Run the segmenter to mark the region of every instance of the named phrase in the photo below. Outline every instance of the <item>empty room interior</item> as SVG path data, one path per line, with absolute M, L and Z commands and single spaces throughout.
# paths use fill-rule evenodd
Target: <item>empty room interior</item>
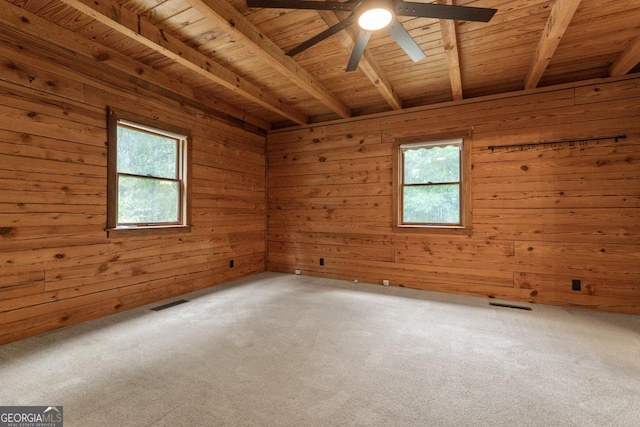
M 0 425 L 14 425 L 29 410 L 54 419 L 53 426 L 640 426 L 640 0 L 0 0 Z

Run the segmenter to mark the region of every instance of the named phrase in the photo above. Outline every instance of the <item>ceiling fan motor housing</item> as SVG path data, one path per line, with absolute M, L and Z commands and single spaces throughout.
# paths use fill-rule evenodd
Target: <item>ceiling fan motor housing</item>
M 285 53 L 289 56 L 294 56 L 327 38 L 357 23 L 360 29 L 345 71 L 355 71 L 373 32 L 382 29 L 387 29 L 388 33 L 413 61 L 417 62 L 425 58 L 425 54 L 413 38 L 398 20 L 396 16 L 406 16 L 422 18 L 463 20 L 470 21 L 488 22 L 496 12 L 496 9 L 461 6 L 447 4 L 421 3 L 398 0 L 349 0 L 341 2 L 332 1 L 298 0 L 246 0 L 248 7 L 263 7 L 301 9 L 324 10 L 352 12 L 348 17 L 330 27 Z

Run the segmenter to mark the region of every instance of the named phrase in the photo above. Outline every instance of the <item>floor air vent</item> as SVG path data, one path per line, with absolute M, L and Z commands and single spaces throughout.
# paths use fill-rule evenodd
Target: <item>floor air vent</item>
M 188 302 L 187 300 L 178 300 L 156 307 L 150 309 L 154 311 L 159 311 L 178 305 Z
M 532 310 L 530 307 L 526 307 L 508 304 L 491 302 L 489 304 L 492 306 L 502 307 L 516 309 L 531 311 Z

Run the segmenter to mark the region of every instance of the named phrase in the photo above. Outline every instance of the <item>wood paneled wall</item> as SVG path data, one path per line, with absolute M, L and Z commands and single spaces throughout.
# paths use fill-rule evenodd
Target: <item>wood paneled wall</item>
M 264 251 L 268 270 L 313 275 L 374 283 L 390 280 L 391 284 L 432 290 L 640 314 L 640 79 L 627 78 L 531 91 L 524 94 L 481 99 L 269 133 L 266 160 L 264 135 L 213 114 L 104 67 L 83 61 L 71 66 L 72 47 L 58 63 L 54 51 L 0 33 L 0 344 L 266 270 Z M 193 232 L 179 235 L 107 238 L 106 231 L 106 110 L 107 105 L 193 130 Z M 392 147 L 397 139 L 470 131 L 473 135 L 472 164 L 473 232 L 468 235 L 392 232 Z M 627 140 L 519 150 L 489 150 L 488 146 L 596 137 L 626 133 Z M 582 280 L 582 291 L 571 291 L 572 278 Z
M 640 79 L 627 78 L 536 90 L 516 95 L 472 100 L 431 108 L 284 131 L 271 131 L 267 144 L 268 225 L 267 270 L 291 273 L 298 268 L 304 274 L 380 284 L 386 278 L 393 285 L 530 302 L 640 314 Z M 395 233 L 392 229 L 392 147 L 396 139 L 472 131 L 471 178 L 473 219 L 471 235 L 437 233 Z M 523 149 L 490 151 L 492 146 L 608 136 L 626 133 L 627 140 Z M 572 291 L 572 279 L 581 279 L 581 291 Z
M 0 47 L 0 343 L 6 342 L 123 310 L 262 271 L 265 267 L 265 135 L 248 130 L 172 100 L 110 75 L 108 70 L 79 63 L 76 70 L 42 59 L 52 55 L 29 44 L 27 49 L 2 43 Z M 107 238 L 106 233 L 106 109 L 107 105 L 189 129 L 193 131 L 193 229 L 191 233 L 164 236 Z

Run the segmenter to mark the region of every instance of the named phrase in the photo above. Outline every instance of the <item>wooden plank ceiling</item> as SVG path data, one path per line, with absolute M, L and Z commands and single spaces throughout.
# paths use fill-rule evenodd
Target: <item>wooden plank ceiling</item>
M 6 33 L 23 31 L 60 47 L 65 47 L 65 35 L 70 31 L 104 47 L 108 55 L 114 51 L 146 66 L 148 82 L 167 88 L 157 77 L 158 73 L 189 88 L 188 94 L 196 94 L 199 101 L 236 118 L 266 129 L 318 122 L 576 81 L 640 72 L 640 0 L 437 0 L 437 3 L 494 8 L 499 10 L 489 23 L 446 21 L 422 18 L 398 18 L 427 55 L 425 59 L 415 64 L 385 31 L 374 33 L 357 71 L 344 72 L 356 34 L 346 29 L 292 58 L 283 53 L 344 18 L 340 13 L 282 9 L 251 9 L 241 0 L 0 0 L 6 12 L 0 20 L 0 30 Z M 54 32 L 52 25 L 63 27 L 67 32 Z M 12 21 L 9 12 L 22 15 Z

